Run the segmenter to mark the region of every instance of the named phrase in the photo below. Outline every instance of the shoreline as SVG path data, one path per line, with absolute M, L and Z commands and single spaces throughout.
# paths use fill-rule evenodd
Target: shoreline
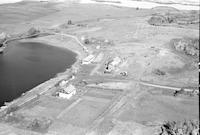
M 60 81 L 64 79 L 69 79 L 69 77 L 76 73 L 79 69 L 81 65 L 80 64 L 81 59 L 85 56 L 84 55 L 83 53 L 79 51 L 75 51 L 66 46 L 58 46 L 51 42 L 52 41 L 47 41 L 46 42 L 45 37 L 36 37 L 38 38 L 28 39 L 21 39 L 20 42 L 32 42 L 45 43 L 45 45 L 47 45 L 57 47 L 61 49 L 68 50 L 76 54 L 75 59 L 76 57 L 76 61 L 72 64 L 70 68 L 65 68 L 64 71 L 59 72 L 54 75 L 54 77 L 50 78 L 46 81 L 45 82 L 41 82 L 40 84 L 21 94 L 22 95 L 18 97 L 9 102 L 5 102 L 3 106 L 0 106 L 0 113 L 4 112 L 7 108 L 11 106 L 15 106 L 15 105 L 19 107 L 22 106 L 30 101 L 31 101 L 37 98 L 39 96 L 37 95 L 42 95 L 45 93 L 54 86 Z M 54 38 L 55 43 L 60 41 Z M 26 98 L 25 101 L 23 101 L 24 99 L 22 98 Z M 38 39 L 41 38 L 43 39 Z M 53 36 L 55 36 L 54 34 Z M 27 99 L 26 97 L 27 95 Z

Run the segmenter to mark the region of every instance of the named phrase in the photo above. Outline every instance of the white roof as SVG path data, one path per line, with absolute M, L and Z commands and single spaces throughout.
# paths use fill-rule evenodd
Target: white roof
M 64 88 L 64 90 L 66 93 L 70 93 L 76 90 L 76 88 L 72 85 L 71 84 L 67 86 L 69 87 Z
M 112 62 L 111 64 L 114 65 L 118 65 L 121 61 L 122 60 L 118 57 L 115 57 Z
M 94 57 L 94 55 L 90 54 L 92 55 L 90 55 L 83 59 L 83 61 L 89 61 L 93 59 Z

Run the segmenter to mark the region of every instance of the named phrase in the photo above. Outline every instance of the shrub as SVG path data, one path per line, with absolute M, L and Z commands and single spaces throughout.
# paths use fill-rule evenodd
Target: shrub
M 72 21 L 70 20 L 68 20 L 67 24 L 70 25 L 72 25 Z
M 166 73 L 165 72 L 160 70 L 161 69 L 156 69 L 152 72 L 155 74 L 161 76 L 166 75 Z
M 38 131 L 42 131 L 47 130 L 50 125 L 51 125 L 52 121 L 49 119 L 43 117 L 41 118 L 37 118 L 30 120 L 31 121 L 27 124 L 26 128 L 31 130 Z
M 37 29 L 33 27 L 29 29 L 27 33 L 28 36 L 34 35 L 39 33 L 40 31 Z
M 148 21 L 149 24 L 152 25 L 158 26 L 166 23 L 167 21 L 165 17 L 161 16 L 152 16 Z
M 195 56 L 199 56 L 199 39 L 197 38 L 182 38 L 180 39 L 173 39 L 172 42 L 173 47 L 178 51 L 185 53 L 186 55 Z

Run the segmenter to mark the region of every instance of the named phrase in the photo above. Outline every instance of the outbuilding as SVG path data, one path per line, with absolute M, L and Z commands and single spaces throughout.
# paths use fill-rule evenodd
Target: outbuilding
M 82 60 L 82 64 L 89 64 L 94 60 L 95 56 L 91 54 Z
M 61 91 L 57 92 L 58 97 L 65 98 L 65 99 L 69 99 L 74 95 L 76 94 L 76 88 L 72 85 L 71 84 L 67 87 L 62 89 Z

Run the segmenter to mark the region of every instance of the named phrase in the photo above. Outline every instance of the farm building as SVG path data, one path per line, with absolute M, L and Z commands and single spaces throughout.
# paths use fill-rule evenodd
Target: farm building
M 74 95 L 76 94 L 76 88 L 72 85 L 70 84 L 68 87 L 64 88 L 62 88 L 58 93 L 57 91 L 57 96 L 62 98 L 69 99 Z
M 91 55 L 88 56 L 82 60 L 82 64 L 89 64 L 94 60 L 95 56 L 91 54 Z

